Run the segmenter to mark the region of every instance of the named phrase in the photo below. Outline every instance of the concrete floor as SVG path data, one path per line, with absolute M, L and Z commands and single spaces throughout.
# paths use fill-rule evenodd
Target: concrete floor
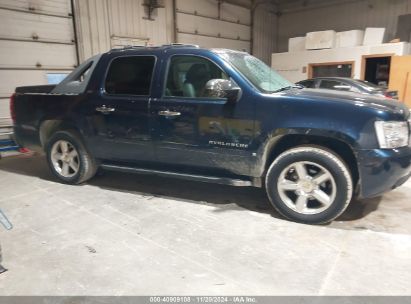
M 8 232 L 0 227 L 0 239 L 3 252 L 3 265 L 10 270 L 0 276 L 0 295 L 212 295 L 411 295 L 411 182 L 380 198 L 353 202 L 344 215 L 330 225 L 320 226 L 299 225 L 280 218 L 270 207 L 263 190 L 252 188 L 239 188 L 155 177 L 108 172 L 81 186 L 70 186 L 57 183 L 50 174 L 43 158 L 34 157 L 0 159 L 0 206 L 14 224 L 14 229 Z

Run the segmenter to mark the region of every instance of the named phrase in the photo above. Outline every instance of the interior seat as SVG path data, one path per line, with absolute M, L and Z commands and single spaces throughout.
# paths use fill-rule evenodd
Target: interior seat
M 203 93 L 205 85 L 210 78 L 211 77 L 209 72 L 204 64 L 193 64 L 188 70 L 186 75 L 186 79 L 183 86 L 183 93 L 185 97 L 199 97 L 203 96 Z

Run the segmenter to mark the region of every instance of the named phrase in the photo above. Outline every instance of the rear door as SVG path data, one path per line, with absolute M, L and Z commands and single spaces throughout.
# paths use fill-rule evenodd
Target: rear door
M 116 57 L 110 63 L 103 84 L 103 88 L 101 93 L 97 98 L 93 100 L 93 107 L 92 124 L 95 130 L 92 140 L 92 148 L 97 157 L 109 160 L 128 161 L 150 161 L 154 159 L 153 147 L 150 132 L 149 110 L 152 81 L 156 60 L 156 56 L 146 55 L 132 55 Z

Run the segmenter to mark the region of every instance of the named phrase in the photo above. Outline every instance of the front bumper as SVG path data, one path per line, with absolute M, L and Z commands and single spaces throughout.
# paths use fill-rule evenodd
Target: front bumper
M 357 151 L 357 157 L 360 181 L 358 197 L 365 198 L 377 196 L 385 192 L 392 190 L 406 182 L 411 175 L 411 146 L 394 149 L 384 149 L 362 150 Z

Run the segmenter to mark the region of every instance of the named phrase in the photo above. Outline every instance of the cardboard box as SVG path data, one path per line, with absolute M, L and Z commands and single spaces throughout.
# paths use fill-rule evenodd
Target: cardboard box
M 306 37 L 294 37 L 289 39 L 288 47 L 288 51 L 290 52 L 294 52 L 305 51 Z
M 340 32 L 336 33 L 336 43 L 335 48 L 342 47 L 349 47 L 360 46 L 363 44 L 364 38 L 364 31 L 362 30 L 350 30 L 352 31 L 348 31 Z
M 335 47 L 336 37 L 336 32 L 332 30 L 327 30 L 329 31 L 308 32 L 306 36 L 306 50 L 323 49 L 328 49 L 333 48 Z
M 366 28 L 363 43 L 363 45 L 369 46 L 372 45 L 379 45 L 383 43 L 384 41 L 385 32 L 385 28 L 374 28 L 368 27 L 370 28 Z

